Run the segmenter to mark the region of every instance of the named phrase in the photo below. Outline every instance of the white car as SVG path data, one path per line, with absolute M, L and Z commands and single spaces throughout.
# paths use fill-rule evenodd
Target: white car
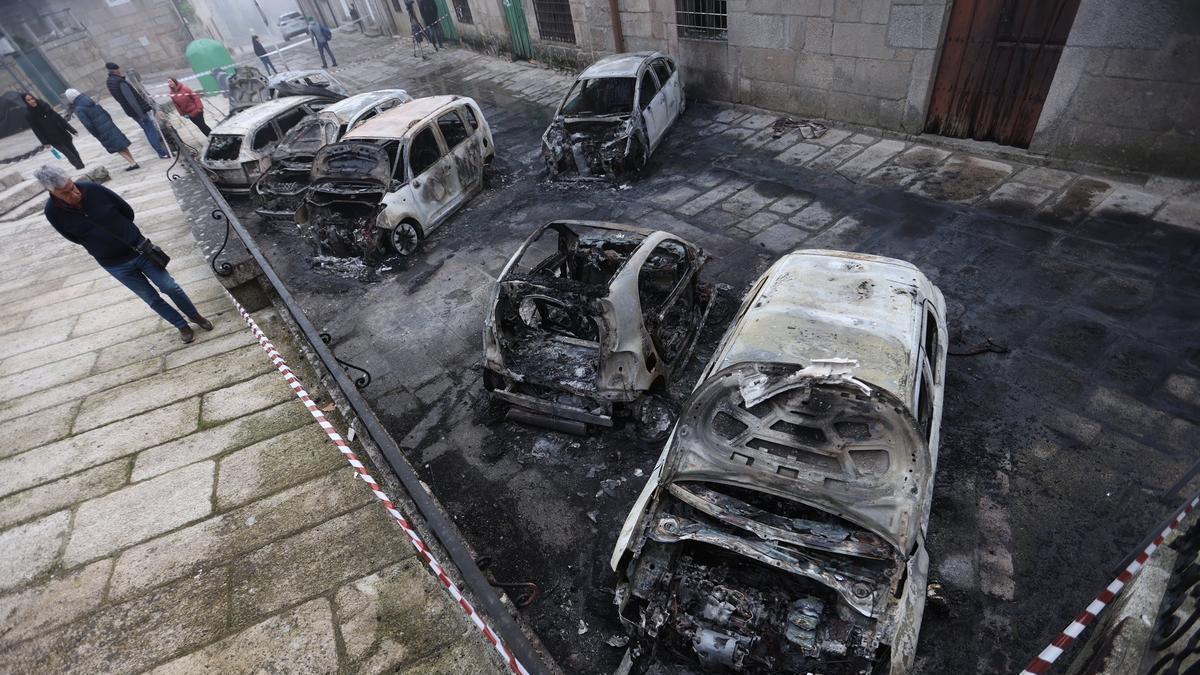
M 435 96 L 417 99 L 379 115 L 346 134 L 340 142 L 321 148 L 314 162 L 305 201 L 296 214 L 298 223 L 314 238 L 319 251 L 339 255 L 373 254 L 386 247 L 403 256 L 413 253 L 424 238 L 482 188 L 484 166 L 493 159 L 495 152 L 491 131 L 477 103 L 471 98 L 456 96 Z
M 255 211 L 263 218 L 293 218 L 308 186 L 311 169 L 317 151 L 326 145 L 337 141 L 349 131 L 378 115 L 413 99 L 406 91 L 399 89 L 385 89 L 355 95 L 331 104 L 322 111 L 303 120 L 293 128 L 270 155 L 271 165 L 253 185 L 251 196 L 255 203 Z
M 203 147 L 200 163 L 217 188 L 224 193 L 238 195 L 248 194 L 253 183 L 270 165 L 269 155 L 284 136 L 304 118 L 323 109 L 332 103 L 331 99 L 314 96 L 290 96 L 264 102 L 231 115 L 213 128 Z
M 308 26 L 301 12 L 297 11 L 290 11 L 281 14 L 278 21 L 279 30 L 285 41 L 297 36 L 306 34 L 308 31 Z
M 782 257 L 755 283 L 693 392 L 647 484 L 622 528 L 611 562 L 619 577 L 614 601 L 631 640 L 627 659 L 637 673 L 656 663 L 663 673 L 674 668 L 758 673 L 861 672 L 900 674 L 911 672 L 926 596 L 928 560 L 925 544 L 938 451 L 947 347 L 944 299 L 941 292 L 912 264 L 889 258 L 837 251 L 801 250 Z
M 596 62 L 581 73 L 563 100 L 543 138 L 543 155 L 552 177 L 606 178 L 614 180 L 627 173 L 640 170 L 684 110 L 686 104 L 682 79 L 673 59 L 658 52 L 637 52 L 610 56 Z

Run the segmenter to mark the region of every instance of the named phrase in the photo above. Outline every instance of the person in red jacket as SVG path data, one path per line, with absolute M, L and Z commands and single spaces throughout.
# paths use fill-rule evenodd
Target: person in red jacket
M 204 117 L 204 107 L 201 98 L 192 90 L 174 78 L 168 78 L 168 83 L 171 99 L 176 109 L 180 115 L 187 118 L 193 122 L 205 136 L 209 135 L 211 130 L 205 122 Z

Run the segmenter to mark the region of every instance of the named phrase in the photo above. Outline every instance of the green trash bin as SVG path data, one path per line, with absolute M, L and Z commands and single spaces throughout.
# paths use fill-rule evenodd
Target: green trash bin
M 223 68 L 232 75 L 234 68 L 234 60 L 226 47 L 217 41 L 209 39 L 198 39 L 191 42 L 186 49 L 185 54 L 186 58 L 193 70 L 199 77 L 200 86 L 207 92 L 219 92 L 220 86 L 210 73 L 213 68 Z

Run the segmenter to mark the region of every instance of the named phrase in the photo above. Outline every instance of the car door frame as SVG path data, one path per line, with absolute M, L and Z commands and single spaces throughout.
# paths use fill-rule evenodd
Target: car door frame
M 661 353 L 662 342 L 659 336 L 662 330 L 663 318 L 679 300 L 686 287 L 695 285 L 700 265 L 701 255 L 689 245 L 676 238 L 665 238 L 653 245 L 655 249 L 669 243 L 680 246 L 689 264 L 689 271 L 676 281 L 666 299 L 655 312 L 654 331 L 651 332 L 645 321 L 646 312 L 644 307 L 641 315 L 644 328 L 650 335 L 657 361 L 653 370 L 659 374 L 671 372 L 682 363 L 680 359 L 687 350 L 676 355 L 676 361 L 667 362 Z M 639 268 L 639 285 L 641 271 Z M 693 288 L 694 293 L 700 289 Z M 694 336 L 689 335 L 689 340 Z
M 437 116 L 437 120 L 446 114 L 456 114 L 466 134 L 462 142 L 449 150 L 455 158 L 455 170 L 458 174 L 461 198 L 462 202 L 482 188 L 483 178 L 483 161 L 484 151 L 482 139 L 478 123 L 473 130 L 463 110 L 467 105 L 464 103 L 453 107 Z M 464 170 L 471 170 L 469 183 L 463 179 Z
M 670 75 L 665 83 L 660 83 L 662 87 L 659 94 L 666 93 L 666 106 L 670 114 L 670 118 L 666 125 L 667 130 L 672 126 L 684 109 L 684 97 L 681 77 L 678 66 L 669 56 L 661 55 L 651 59 L 651 68 L 654 61 L 661 61 L 667 65 Z
M 664 136 L 668 126 L 663 93 L 663 85 L 647 60 L 640 69 L 637 76 L 636 93 L 636 103 L 639 107 L 639 112 L 646 130 L 647 154 L 653 151 Z M 642 78 L 648 74 L 659 88 L 645 107 L 641 107 L 642 94 Z
M 448 183 L 447 170 L 452 167 L 453 159 L 436 123 L 436 115 L 430 115 L 412 130 L 408 135 L 409 140 L 404 146 L 403 158 L 408 185 L 411 191 L 415 209 L 423 220 L 421 224 L 426 235 L 433 230 L 450 211 L 453 200 L 451 196 L 454 191 Z M 415 138 L 427 129 L 432 133 L 442 155 L 420 175 L 412 174 L 411 151 Z M 447 191 L 446 197 L 434 202 L 435 206 L 430 207 L 429 202 L 420 198 L 424 184 L 419 181 L 440 180 Z M 453 172 L 454 184 L 458 183 L 457 173 Z

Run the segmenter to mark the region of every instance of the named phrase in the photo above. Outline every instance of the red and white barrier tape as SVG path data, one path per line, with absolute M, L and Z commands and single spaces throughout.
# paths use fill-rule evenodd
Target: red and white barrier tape
M 1021 671 L 1020 675 L 1040 675 L 1047 672 L 1053 664 L 1072 644 L 1079 636 L 1120 593 L 1145 564 L 1149 557 L 1180 524 L 1200 503 L 1200 495 L 1196 495 L 1176 516 L 1173 520 L 1088 606 L 1081 614 L 1077 617 L 1037 656 Z
M 338 434 L 292 372 L 281 355 L 242 306 L 234 299 L 234 304 L 268 356 L 297 396 L 357 473 L 358 477 L 370 487 L 374 495 L 381 501 L 389 515 L 399 524 L 420 556 L 427 564 L 434 575 L 475 626 L 495 649 L 511 670 L 519 675 L 529 675 L 525 668 L 484 620 L 449 577 L 444 568 L 434 557 L 429 548 L 368 472 L 344 439 Z

